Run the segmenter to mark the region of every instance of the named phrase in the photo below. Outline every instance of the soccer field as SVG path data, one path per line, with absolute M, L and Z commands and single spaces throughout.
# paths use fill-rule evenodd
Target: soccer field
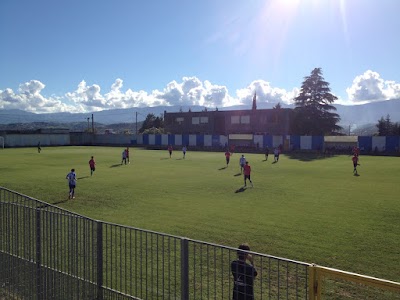
M 234 153 L 227 168 L 223 152 L 191 152 L 190 147 L 184 160 L 181 151 L 174 151 L 171 159 L 166 150 L 161 151 L 130 148 L 130 165 L 121 165 L 122 147 L 45 147 L 40 155 L 35 148 L 5 149 L 0 151 L 0 185 L 16 191 L 92 218 L 186 237 L 235 247 L 244 242 L 248 242 L 254 251 L 396 281 L 400 281 L 398 262 L 400 251 L 400 186 L 398 180 L 400 172 L 400 158 L 364 156 L 360 159 L 359 176 L 353 176 L 353 168 L 350 156 L 323 157 L 282 155 L 278 163 L 273 163 L 273 155 L 266 162 L 263 154 L 244 154 L 252 167 L 251 177 L 255 187 L 243 189 L 243 177 L 240 173 L 239 163 L 240 153 Z M 68 200 L 68 184 L 65 178 L 71 168 L 75 168 L 78 179 L 75 200 Z M 95 174 L 91 177 L 88 161 L 93 154 L 97 163 Z

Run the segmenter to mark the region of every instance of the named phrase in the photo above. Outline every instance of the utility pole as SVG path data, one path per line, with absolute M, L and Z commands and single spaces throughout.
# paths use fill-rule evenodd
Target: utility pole
M 92 113 L 92 132 L 94 135 L 94 118 Z
M 88 116 L 87 120 L 88 124 L 87 126 L 88 126 L 87 131 L 88 133 L 90 129 L 89 125 L 89 121 L 90 119 Z
M 138 127 L 137 118 L 138 112 L 137 111 L 135 112 L 136 118 L 136 136 L 138 133 Z

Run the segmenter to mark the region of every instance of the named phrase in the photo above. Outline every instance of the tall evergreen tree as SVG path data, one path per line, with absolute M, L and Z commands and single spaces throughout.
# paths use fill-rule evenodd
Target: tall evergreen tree
M 381 136 L 400 135 L 400 124 L 398 123 L 393 123 L 390 118 L 390 117 L 389 113 L 386 117 L 386 119 L 383 117 L 382 116 L 380 120 L 378 120 L 378 124 L 376 124 L 376 126 L 378 129 L 378 135 Z
M 139 133 L 143 133 L 146 129 L 154 128 L 163 129 L 164 125 L 164 121 L 162 117 L 163 116 L 157 117 L 152 113 L 149 113 L 146 117 L 146 118 L 143 122 L 142 126 L 139 131 Z
M 334 134 L 342 128 L 337 125 L 340 120 L 339 114 L 335 113 L 336 109 L 332 104 L 338 98 L 330 93 L 329 83 L 324 80 L 321 68 L 316 68 L 312 71 L 310 76 L 306 76 L 301 87 L 300 94 L 294 99 L 296 107 L 294 111 L 294 120 L 292 124 L 292 132 L 296 134 L 305 135 L 325 135 Z

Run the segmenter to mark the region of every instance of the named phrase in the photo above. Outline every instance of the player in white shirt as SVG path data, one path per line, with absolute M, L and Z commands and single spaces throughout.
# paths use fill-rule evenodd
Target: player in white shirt
M 187 148 L 186 146 L 183 146 L 182 150 L 183 154 L 183 159 L 185 159 Z
M 77 177 L 76 176 L 75 169 L 71 169 L 71 172 L 67 174 L 66 179 L 68 180 L 69 186 L 69 195 L 68 199 L 74 199 L 74 193 L 76 186 Z
M 246 159 L 244 155 L 242 155 L 239 160 L 240 167 L 241 173 L 241 175 L 244 168 L 246 161 Z

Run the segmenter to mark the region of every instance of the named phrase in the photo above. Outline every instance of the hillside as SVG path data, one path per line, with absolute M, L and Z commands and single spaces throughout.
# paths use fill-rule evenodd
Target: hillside
M 136 129 L 136 122 L 140 122 L 144 120 L 147 114 L 151 113 L 157 116 L 163 115 L 164 111 L 170 112 L 187 111 L 190 109 L 193 111 L 200 111 L 205 108 L 201 106 L 159 106 L 155 107 L 151 107 L 120 109 L 108 110 L 90 113 L 67 113 L 37 114 L 15 109 L 11 110 L 0 109 L 0 124 L 0 128 L 8 128 L 11 126 L 24 127 L 28 123 L 42 124 L 46 123 L 46 126 L 53 126 L 67 128 L 74 130 L 85 130 L 87 126 L 88 117 L 91 125 L 92 113 L 96 128 L 104 127 L 112 127 L 112 124 L 117 124 L 126 123 L 123 125 L 133 131 Z M 345 128 L 358 128 L 377 123 L 380 118 L 389 114 L 393 122 L 400 122 L 400 99 L 392 100 L 353 106 L 335 105 L 337 112 L 341 118 L 340 125 Z M 236 106 L 221 108 L 218 110 L 230 110 L 249 109 L 248 106 L 240 105 L 242 106 Z M 257 108 L 261 109 L 272 108 L 274 104 L 264 103 L 260 103 Z M 293 108 L 293 105 L 281 105 L 285 108 Z M 35 127 L 35 124 L 26 126 L 31 126 Z

